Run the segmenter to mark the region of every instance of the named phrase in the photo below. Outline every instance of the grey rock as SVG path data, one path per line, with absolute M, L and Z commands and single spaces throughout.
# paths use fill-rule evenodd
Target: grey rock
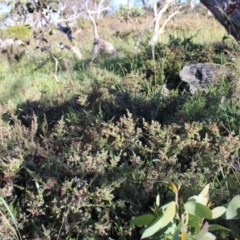
M 201 90 L 207 93 L 209 92 L 209 85 L 212 84 L 216 84 L 222 79 L 228 77 L 232 75 L 232 73 L 231 69 L 225 66 L 219 64 L 209 63 L 198 63 L 196 64 L 189 64 L 185 65 L 181 71 L 179 73 L 181 80 L 189 84 L 190 86 L 190 93 L 194 95 L 197 91 Z

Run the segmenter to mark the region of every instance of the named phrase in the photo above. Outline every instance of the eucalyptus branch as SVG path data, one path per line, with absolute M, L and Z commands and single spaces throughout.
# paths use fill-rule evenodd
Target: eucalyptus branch
M 164 30 L 168 22 L 175 16 L 181 12 L 178 10 L 176 11 L 170 15 L 168 17 L 164 22 L 161 27 L 153 36 L 149 42 L 149 45 L 153 46 L 157 40 L 160 34 L 164 33 Z

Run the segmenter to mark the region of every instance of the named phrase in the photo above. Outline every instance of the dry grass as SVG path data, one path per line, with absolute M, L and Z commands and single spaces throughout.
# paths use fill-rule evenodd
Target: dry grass
M 197 17 L 195 14 L 184 15 L 180 14 L 175 17 L 174 20 L 170 21 L 165 30 L 165 33 L 161 37 L 161 41 L 167 42 L 169 34 L 186 36 L 190 35 L 195 34 L 199 31 L 199 33 L 196 37 L 196 41 L 201 42 L 208 42 L 220 41 L 226 32 L 222 26 L 213 18 L 209 18 L 201 15 Z M 132 22 L 128 23 L 117 18 L 112 17 L 101 19 L 97 22 L 98 31 L 100 36 L 108 41 L 119 42 L 120 46 L 127 38 L 137 38 L 140 33 L 145 29 L 152 20 L 152 16 L 148 16 L 139 20 L 132 20 Z M 89 42 L 91 43 L 93 40 L 93 29 L 89 21 L 87 24 L 79 23 L 80 29 L 75 29 L 75 32 L 78 32 L 76 38 L 81 44 L 83 48 L 89 47 Z M 166 19 L 163 15 L 162 23 Z M 81 25 L 83 26 L 81 29 Z

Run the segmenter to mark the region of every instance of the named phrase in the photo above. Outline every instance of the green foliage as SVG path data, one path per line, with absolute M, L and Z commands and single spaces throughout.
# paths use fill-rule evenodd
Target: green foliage
M 234 132 L 238 134 L 239 132 L 239 124 L 238 126 L 239 119 L 238 108 L 238 104 L 237 100 L 230 100 L 229 96 L 231 89 L 225 81 L 223 80 L 224 88 L 220 88 L 216 89 L 215 87 L 210 87 L 210 91 L 208 95 L 206 95 L 203 93 L 199 93 L 198 95 L 190 97 L 186 103 L 182 105 L 181 110 L 182 114 L 183 114 L 190 120 L 197 119 L 201 121 L 207 121 L 212 120 L 220 122 L 224 122 L 229 130 Z
M 216 207 L 210 210 L 211 204 L 209 201 L 209 184 L 205 186 L 199 195 L 191 197 L 184 204 L 179 198 L 180 185 L 177 187 L 170 181 L 170 189 L 175 193 L 175 201 L 173 201 L 160 207 L 159 204 L 159 197 L 157 197 L 156 206 L 152 214 L 146 214 L 132 220 L 131 223 L 138 226 L 146 226 L 143 230 L 141 239 L 149 238 L 152 239 L 158 239 L 167 236 L 177 240 L 194 239 L 216 239 L 216 236 L 209 232 L 219 230 L 230 231 L 226 228 L 216 224 L 209 224 L 208 221 L 225 216 L 227 220 L 233 219 L 237 217 L 239 218 L 237 211 L 240 207 L 240 195 L 235 196 L 231 201 L 226 208 L 224 206 Z
M 32 34 L 31 29 L 26 25 L 17 25 L 13 26 L 9 26 L 5 31 L 4 29 L 3 35 L 7 38 L 12 38 L 22 40 L 28 40 Z
M 124 54 L 110 57 L 100 56 L 90 63 L 90 59 L 76 61 L 67 50 L 60 51 L 52 43 L 52 50 L 58 60 L 58 83 L 54 77 L 56 62 L 46 53 L 29 46 L 22 61 L 10 64 L 3 56 L 0 72 L 0 194 L 9 208 L 1 204 L 0 208 L 1 220 L 5 225 L 0 227 L 0 237 L 6 238 L 8 231 L 13 239 L 18 228 L 22 238 L 57 239 L 140 239 L 139 229 L 130 223 L 133 216 L 145 215 L 134 223 L 141 225 L 148 225 L 154 222 L 151 228 L 144 234 L 149 235 L 162 225 L 162 232 L 169 230 L 166 237 L 172 234 L 177 239 L 185 225 L 171 224 L 175 215 L 179 214 L 178 222 L 182 221 L 180 211 L 184 212 L 184 206 L 180 201 L 187 203 L 189 198 L 202 189 L 209 182 L 211 186 L 211 200 L 217 206 L 235 206 L 234 196 L 239 195 L 238 188 L 240 181 L 237 160 L 239 156 L 239 105 L 232 79 L 224 79 L 216 86 L 211 86 L 208 94 L 199 92 L 196 96 L 190 96 L 187 87 L 181 83 L 178 73 L 184 63 L 196 60 L 232 64 L 230 54 L 239 54 L 239 49 L 228 43 L 220 47 L 212 43 L 204 44 L 196 41 L 197 35 L 187 40 L 187 36 L 175 35 L 167 42 L 158 43 L 154 48 L 147 47 L 144 42 L 139 50 L 133 51 L 131 45 L 136 34 L 130 25 L 120 24 L 121 32 L 131 32 L 128 43 L 117 38 L 115 26 L 119 25 L 119 20 L 113 18 L 107 23 L 113 26 L 109 34 L 124 50 Z M 224 209 L 201 204 L 193 199 L 188 202 L 196 221 L 195 213 L 205 218 L 215 218 L 215 235 L 220 239 L 229 239 L 230 233 L 217 226 L 227 227 L 224 219 L 217 219 Z M 84 29 L 80 33 L 81 47 L 88 57 L 91 42 L 87 33 L 92 32 L 92 26 L 83 21 L 79 24 Z M 167 179 L 182 183 L 178 204 L 172 198 L 179 189 L 171 185 L 173 192 L 169 190 Z M 195 230 L 204 235 L 205 228 L 214 229 L 211 225 L 197 229 L 190 217 L 188 222 L 195 226 L 187 230 L 195 235 Z M 159 193 L 154 212 L 146 215 L 153 198 Z M 235 223 L 230 226 L 236 239 L 239 233 Z M 239 211 L 235 208 L 227 213 L 231 217 Z M 105 20 L 101 20 L 98 27 L 102 25 Z M 56 43 L 63 36 L 59 35 Z
M 121 6 L 117 13 L 119 17 L 120 18 L 126 21 L 128 21 L 132 19 L 141 18 L 139 17 L 144 17 L 146 13 L 145 12 L 143 8 L 136 6 L 130 7 L 130 8 L 126 5 L 122 5 L 124 6 Z
M 19 230 L 17 222 L 15 216 L 14 216 L 12 211 L 10 208 L 10 207 L 2 197 L 0 197 L 0 217 L 2 224 L 0 233 L 1 233 L 0 237 L 4 237 L 3 236 L 2 234 L 6 234 L 6 238 L 10 237 L 10 236 L 18 240 L 22 240 Z M 2 204 L 4 206 L 7 211 L 5 214 L 2 208 Z M 12 222 L 11 224 L 10 220 L 11 219 L 12 220 L 14 227 L 12 227 Z M 9 220 L 6 216 L 9 215 L 10 217 L 10 218 Z

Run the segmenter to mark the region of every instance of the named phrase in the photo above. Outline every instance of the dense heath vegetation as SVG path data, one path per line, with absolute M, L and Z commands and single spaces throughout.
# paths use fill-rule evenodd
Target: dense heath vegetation
M 55 62 L 48 53 L 35 49 L 32 38 L 28 47 L 15 49 L 1 54 L 0 81 L 0 239 L 141 239 L 140 227 L 136 227 L 130 220 L 151 211 L 159 194 L 161 205 L 174 200 L 174 194 L 169 188 L 169 180 L 182 187 L 177 195 L 184 202 L 190 197 L 199 193 L 206 185 L 210 183 L 210 200 L 213 206 L 227 205 L 240 191 L 240 175 L 238 170 L 232 167 L 239 159 L 240 137 L 240 120 L 239 79 L 221 79 L 218 85 L 211 86 L 208 94 L 201 92 L 194 96 L 190 95 L 188 88 L 179 78 L 179 72 L 185 63 L 202 62 L 212 62 L 229 66 L 234 72 L 239 73 L 240 48 L 237 42 L 228 35 L 218 22 L 205 16 L 190 14 L 181 14 L 168 24 L 157 45 L 153 48 L 146 46 L 151 33 L 146 35 L 138 49 L 134 49 L 134 43 L 137 37 L 150 21 L 150 17 L 141 15 L 136 22 L 127 23 L 117 16 L 102 19 L 98 21 L 98 29 L 101 36 L 116 46 L 122 53 L 118 56 L 99 56 L 89 65 L 93 36 L 91 22 L 81 19 L 78 23 L 79 32 L 75 39 L 84 56 L 84 60 L 76 60 L 70 51 L 60 49 L 56 44 L 66 36 L 58 32 L 50 36 L 53 50 L 59 60 L 58 83 L 54 77 Z M 238 239 L 239 229 L 233 228 L 239 225 L 239 220 L 228 221 L 220 218 L 214 222 L 233 230 L 216 232 L 217 239 Z M 8 29 L 4 36 L 12 35 L 13 30 Z M 172 239 L 167 236 L 154 239 Z

